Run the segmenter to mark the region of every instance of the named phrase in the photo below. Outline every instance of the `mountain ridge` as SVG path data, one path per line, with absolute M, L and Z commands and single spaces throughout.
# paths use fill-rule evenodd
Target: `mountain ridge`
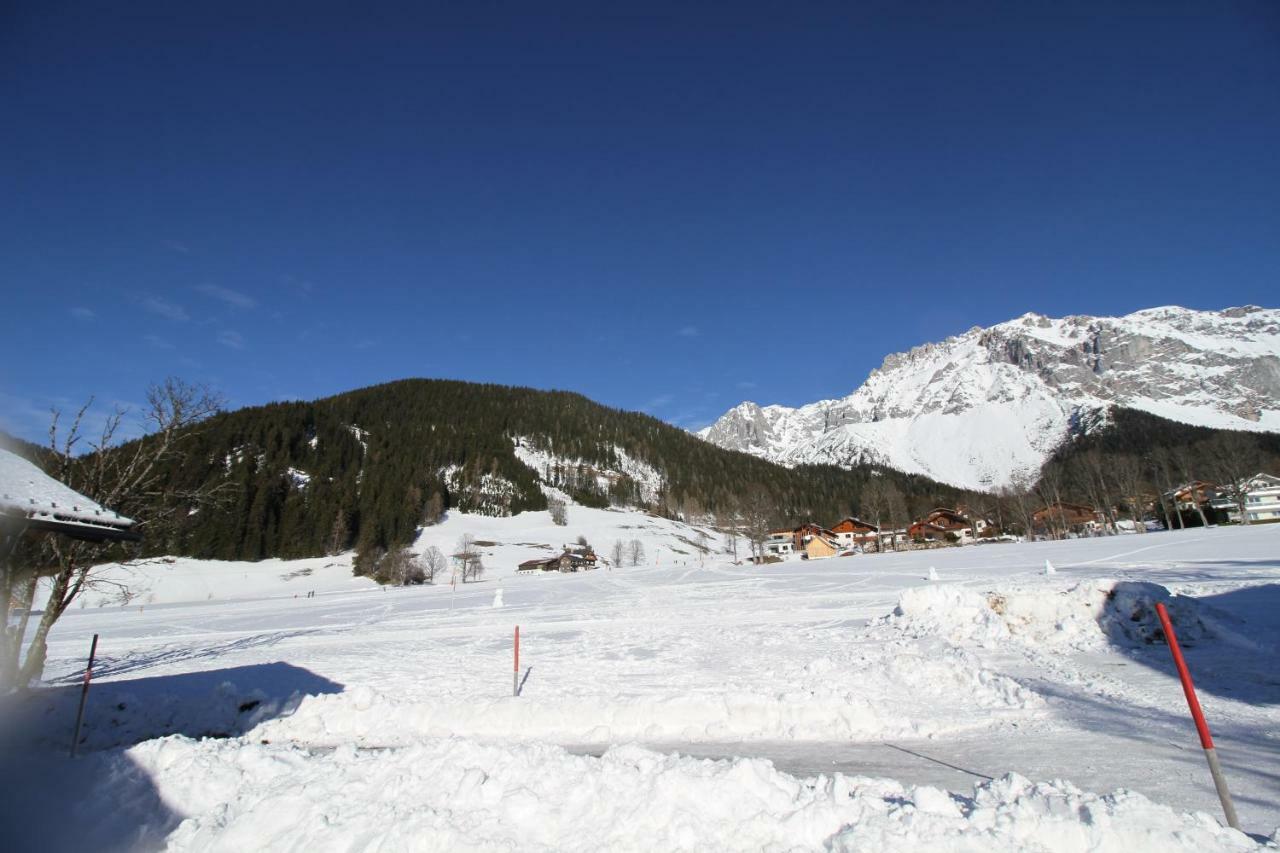
M 795 407 L 741 403 L 697 435 L 712 443 L 782 464 L 883 465 L 963 488 L 989 490 L 1034 477 L 1040 467 L 1069 436 L 1081 434 L 1105 422 L 1111 406 L 1141 410 L 1169 420 L 1218 429 L 1280 432 L 1280 311 L 1251 305 L 1209 312 L 1164 305 L 1119 317 L 1071 316 L 1055 319 L 1034 313 L 889 355 L 851 395 Z

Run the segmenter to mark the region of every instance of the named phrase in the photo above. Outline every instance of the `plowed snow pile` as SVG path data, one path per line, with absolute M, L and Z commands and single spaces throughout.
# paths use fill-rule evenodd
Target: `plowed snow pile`
M 549 739 L 561 742 L 784 740 L 858 740 L 927 735 L 991 726 L 1002 713 L 1020 713 L 1043 706 L 1042 698 L 1009 678 L 982 668 L 973 656 L 957 648 L 929 657 L 905 642 L 812 661 L 795 672 L 782 673 L 773 690 L 697 690 L 678 694 L 634 695 L 573 692 L 458 701 L 409 702 L 363 687 L 334 695 L 306 697 L 292 715 L 265 723 L 260 729 L 264 737 L 315 746 L 331 746 L 349 742 L 373 746 L 404 746 L 423 737 L 461 736 L 512 739 Z
M 1033 643 L 1041 647 L 1091 649 L 1110 644 L 1128 646 L 1164 642 L 1154 605 L 1164 603 L 1169 610 L 1180 641 L 1189 646 L 1214 636 L 1194 599 L 1172 596 L 1166 588 L 1150 583 L 1100 579 L 1080 582 L 1066 587 L 1011 587 L 983 593 L 955 584 L 938 584 L 904 590 L 892 614 L 879 621 L 912 637 L 940 636 L 955 644 L 974 644 L 988 649 L 1012 641 Z
M 535 744 L 501 746 L 460 739 L 430 739 L 403 750 L 364 752 L 345 746 L 324 754 L 246 741 L 200 741 L 171 737 L 142 744 L 124 754 L 151 776 L 169 808 L 186 817 L 168 838 L 169 849 L 198 851 L 283 850 L 756 850 L 814 849 L 900 851 L 1032 850 L 1037 851 L 1252 850 L 1257 844 L 1203 814 L 1181 814 L 1129 791 L 1103 796 L 1086 793 L 1065 782 L 1034 784 L 1015 774 L 977 786 L 971 798 L 938 789 L 838 774 L 803 781 L 778 771 L 766 760 L 715 762 L 661 754 L 633 746 L 614 747 L 599 758 L 573 756 L 554 746 Z

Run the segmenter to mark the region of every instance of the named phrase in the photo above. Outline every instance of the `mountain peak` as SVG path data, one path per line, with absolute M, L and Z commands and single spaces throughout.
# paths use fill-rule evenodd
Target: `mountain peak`
M 1035 472 L 1077 425 L 1100 422 L 1095 415 L 1113 406 L 1134 408 L 1180 422 L 1225 429 L 1280 431 L 1280 311 L 1251 306 L 1205 311 L 1163 305 L 1119 317 L 1070 316 L 1057 319 L 1031 312 L 1009 321 L 889 355 L 852 395 L 795 408 L 742 404 L 698 434 L 710 442 L 788 465 L 876 463 L 970 488 L 993 489 Z

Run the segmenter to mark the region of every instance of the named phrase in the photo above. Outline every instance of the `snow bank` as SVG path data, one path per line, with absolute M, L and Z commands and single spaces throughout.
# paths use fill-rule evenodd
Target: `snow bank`
M 333 746 L 350 742 L 365 746 L 404 746 L 423 738 L 453 735 L 507 740 L 544 739 L 564 743 L 615 743 L 621 741 L 840 741 L 922 736 L 986 728 L 998 722 L 1003 714 L 1021 715 L 1044 706 L 1040 696 L 1009 678 L 982 668 L 974 657 L 956 648 L 932 656 L 904 647 L 890 647 L 835 661 L 822 657 L 772 682 L 773 691 L 751 690 L 730 683 L 714 691 L 692 690 L 676 693 L 555 692 L 538 685 L 516 698 L 459 697 L 428 702 L 405 701 L 363 686 L 335 695 L 306 697 L 293 715 L 261 726 L 264 737 L 316 746 Z
M 973 644 L 989 649 L 1014 639 L 1042 646 L 1082 649 L 1097 648 L 1108 643 L 1124 646 L 1137 646 L 1165 641 L 1154 606 L 1163 602 L 1169 610 L 1180 642 L 1188 646 L 1216 636 L 1206 623 L 1196 599 L 1172 595 L 1165 587 L 1151 583 L 1100 579 L 1079 582 L 1065 587 L 1046 586 L 1014 587 L 981 593 L 959 585 L 931 585 L 904 590 L 892 614 L 877 624 L 892 626 L 912 637 L 939 635 L 954 643 Z
M 1092 851 L 1173 850 L 1203 851 L 1260 849 L 1248 837 L 1202 814 L 1180 814 L 1126 790 L 1103 796 L 1086 793 L 1065 782 L 1034 784 L 1014 774 L 976 787 L 974 797 L 960 797 L 935 788 L 843 775 L 797 780 L 761 760 L 708 761 L 655 753 L 632 745 L 612 748 L 599 758 L 575 756 L 553 746 L 537 744 L 501 746 L 454 738 L 430 740 L 399 750 L 357 750 L 349 746 L 318 753 L 272 744 L 242 741 L 201 741 L 172 737 L 139 745 L 119 756 L 147 772 L 167 806 L 185 818 L 168 838 L 169 850 L 205 851 L 342 849 L 419 850 L 795 850 L 799 849 L 975 851 L 979 850 Z

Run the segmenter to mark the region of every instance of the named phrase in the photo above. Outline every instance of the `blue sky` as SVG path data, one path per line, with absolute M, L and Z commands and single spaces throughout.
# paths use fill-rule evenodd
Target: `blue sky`
M 1167 303 L 1208 309 L 1248 303 L 1275 306 L 1280 245 L 1280 4 L 1260 3 L 1014 3 L 306 4 L 110 4 L 8 3 L 0 14 L 0 259 L 0 427 L 38 439 L 51 404 L 137 401 L 148 383 L 170 374 L 214 385 L 235 405 L 321 396 L 404 376 L 446 377 L 576 390 L 609 405 L 645 410 L 683 426 L 700 426 L 742 399 L 793 404 L 850 393 L 888 353 L 1023 314 L 1114 314 Z

